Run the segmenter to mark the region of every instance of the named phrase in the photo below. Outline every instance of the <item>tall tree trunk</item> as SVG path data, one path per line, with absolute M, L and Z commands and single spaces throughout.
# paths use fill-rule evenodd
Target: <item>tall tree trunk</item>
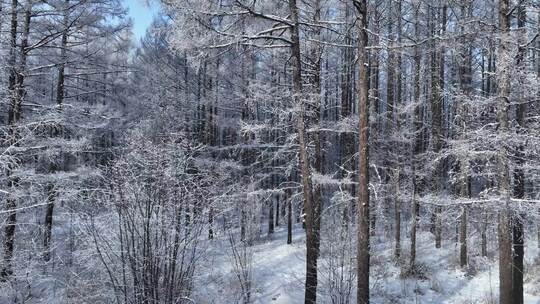
M 289 7 L 293 26 L 291 29 L 292 53 L 293 77 L 293 92 L 295 104 L 299 106 L 299 111 L 297 115 L 297 128 L 299 148 L 299 161 L 303 193 L 305 219 L 306 233 L 306 270 L 305 293 L 305 304 L 315 304 L 317 295 L 317 275 L 318 243 L 315 222 L 318 216 L 317 211 L 318 208 L 314 200 L 312 180 L 306 135 L 305 106 L 303 94 L 302 75 L 300 39 L 299 32 L 299 14 L 296 0 L 289 0 Z
M 63 11 L 63 30 L 61 39 L 60 54 L 60 61 L 58 71 L 56 94 L 56 102 L 58 111 L 61 111 L 64 100 L 65 88 L 65 67 L 67 59 L 67 50 L 69 18 L 69 8 L 70 10 L 69 0 L 65 0 L 65 3 L 62 9 Z M 43 243 L 44 249 L 43 257 L 45 261 L 50 261 L 50 247 L 52 240 L 52 233 L 55 198 L 55 186 L 51 184 L 47 186 L 47 191 L 48 203 L 46 207 L 44 226 L 45 227 Z M 50 168 L 51 174 L 54 170 L 54 168 Z M 64 128 L 60 125 L 60 129 Z
M 393 5 L 388 9 L 388 29 L 388 57 L 387 61 L 386 104 L 386 110 L 384 120 L 384 136 L 386 139 L 385 143 L 387 154 L 384 158 L 384 166 L 385 198 L 385 209 L 391 207 L 393 200 L 394 209 L 396 209 L 395 195 L 390 194 L 394 191 L 392 185 L 394 180 L 392 170 L 394 166 L 393 160 L 394 162 L 395 143 L 392 138 L 395 130 L 394 122 L 396 74 L 396 53 L 394 41 L 395 37 L 393 28 L 394 16 L 394 10 Z
M 318 45 L 312 49 L 313 70 L 312 81 L 314 97 L 316 101 L 314 105 L 316 131 L 314 134 L 315 154 L 314 167 L 318 174 L 324 174 L 323 169 L 323 154 L 321 138 L 322 136 L 320 129 L 323 117 L 322 118 L 321 79 L 321 68 L 322 48 Z M 321 216 L 323 188 L 321 184 L 316 184 L 314 191 L 314 225 L 315 245 L 317 252 L 317 257 L 319 256 Z M 315 12 L 313 17 L 313 21 L 316 25 L 320 22 L 321 10 L 320 0 L 315 0 L 314 8 Z M 320 40 L 321 28 L 317 26 L 314 34 L 316 40 Z
M 353 84 L 355 72 L 354 65 L 354 52 L 352 48 L 346 47 L 341 50 L 342 67 L 340 85 L 341 96 L 340 115 L 340 119 L 350 119 L 353 113 Z M 354 174 L 350 174 L 355 170 L 355 142 L 354 133 L 347 130 L 339 133 L 340 158 L 339 163 L 342 167 L 341 172 L 341 176 L 350 180 L 354 179 Z M 351 11 L 349 2 L 344 2 L 345 24 L 345 44 L 350 45 L 353 43 L 352 32 L 352 22 Z M 354 201 L 350 200 L 343 207 L 345 213 L 354 212 Z M 354 184 L 344 186 L 345 191 L 349 192 L 351 196 L 355 195 L 356 188 Z M 347 217 L 343 219 L 348 219 L 351 217 Z
M 399 154 L 401 153 L 395 153 L 396 161 L 393 181 L 394 183 L 393 188 L 395 189 L 394 198 L 395 220 L 395 247 L 394 254 L 396 259 L 400 259 L 401 255 L 401 213 L 400 186 L 400 172 L 402 163 Z M 402 56 L 400 51 L 396 55 L 396 106 L 397 110 L 395 124 L 395 132 L 398 136 L 400 134 L 401 122 L 402 118 L 400 114 L 400 107 L 402 103 Z M 401 45 L 402 39 L 402 5 L 401 1 L 398 1 L 397 6 L 396 19 L 397 17 L 397 41 L 398 45 Z M 401 144 L 397 143 L 396 147 L 402 148 Z
M 409 266 L 412 271 L 415 267 L 416 261 L 416 239 L 420 207 L 417 196 L 421 193 L 422 186 L 417 173 L 419 165 L 417 158 L 422 151 L 422 141 L 423 143 L 422 129 L 423 119 L 421 116 L 420 91 L 420 76 L 421 60 L 419 47 L 417 44 L 414 48 L 414 100 L 413 127 L 414 129 L 412 141 L 412 156 L 411 158 L 413 195 L 411 205 L 411 229 L 410 236 L 411 240 L 410 245 L 410 255 Z M 418 38 L 420 33 L 419 25 L 419 19 L 420 1 L 414 9 L 415 35 Z
M 16 65 L 18 16 L 17 12 L 18 8 L 18 0 L 12 0 L 11 5 L 10 49 L 8 62 L 10 70 L 8 82 L 8 88 L 10 95 L 10 106 L 8 115 L 9 133 L 8 145 L 14 145 L 17 141 L 17 129 L 16 125 L 18 120 L 20 109 L 18 105 L 18 92 L 16 87 L 17 75 L 18 71 Z M 14 246 L 14 241 L 17 218 L 15 198 L 8 196 L 6 201 L 5 210 L 8 211 L 5 227 L 4 248 L 4 253 L 2 269 L 0 275 L 3 281 L 12 274 L 12 261 Z M 16 178 L 12 176 L 12 168 L 8 167 L 6 174 L 8 181 L 7 188 L 11 189 L 15 188 L 18 182 Z
M 370 215 L 369 178 L 369 109 L 367 69 L 368 53 L 366 48 L 368 44 L 367 28 L 368 24 L 367 11 L 367 0 L 354 0 L 353 2 L 357 10 L 358 42 L 357 64 L 358 68 L 358 81 L 357 88 L 358 92 L 359 142 L 358 148 L 359 153 L 357 213 L 358 244 L 357 253 L 357 304 L 367 304 L 370 302 L 369 291 L 370 247 Z
M 460 89 L 464 99 L 457 105 L 457 125 L 459 138 L 464 141 L 467 139 L 468 108 L 466 104 L 470 98 L 472 87 L 472 74 L 471 61 L 472 57 L 468 39 L 464 38 L 462 42 L 463 45 L 459 47 L 459 60 L 458 73 Z M 470 169 L 468 155 L 461 154 L 458 159 L 459 163 L 459 196 L 464 199 L 470 198 Z M 467 206 L 463 206 L 462 209 L 458 235 L 460 247 L 460 266 L 464 267 L 468 264 L 467 257 Z M 472 13 L 471 3 L 468 2 L 461 5 L 460 19 L 460 30 L 464 35 L 466 32 L 464 24 Z
M 512 220 L 513 244 L 513 256 L 512 297 L 515 304 L 522 304 L 524 301 L 523 289 L 524 253 L 524 240 L 522 215 L 518 213 L 512 213 Z M 522 167 L 524 164 L 524 143 L 519 143 L 515 151 L 515 156 L 516 162 L 514 172 L 514 197 L 517 199 L 525 199 L 525 175 Z M 526 52 L 525 48 L 521 46 L 526 35 L 526 30 L 525 26 L 526 18 L 526 9 L 524 0 L 518 1 L 518 19 L 517 25 L 519 31 L 524 31 L 520 35 L 518 52 L 516 65 L 521 69 Z M 516 113 L 515 117 L 518 135 L 524 133 L 525 123 L 525 115 L 527 108 L 527 104 L 521 97 L 516 106 Z
M 11 6 L 10 53 L 9 57 L 10 73 L 8 87 L 10 94 L 10 107 L 8 113 L 8 122 L 9 134 L 8 145 L 18 145 L 18 125 L 21 115 L 21 107 L 26 93 L 24 85 L 27 55 L 27 51 L 33 3 L 32 0 L 26 3 L 23 28 L 19 50 L 17 50 L 18 4 L 18 0 L 12 0 Z M 17 222 L 17 202 L 15 198 L 8 196 L 5 207 L 8 212 L 5 226 L 4 247 L 4 255 L 2 269 L 0 272 L 0 279 L 5 280 L 13 274 L 12 263 L 15 241 L 15 234 Z M 18 178 L 13 176 L 13 167 L 9 166 L 6 173 L 8 181 L 8 189 L 13 189 L 17 187 L 19 182 Z M 16 61 L 18 51 L 20 56 L 18 64 Z
M 510 207 L 510 184 L 509 167 L 507 155 L 508 152 L 506 147 L 509 128 L 509 106 L 510 84 L 510 53 L 511 46 L 509 5 L 509 0 L 499 0 L 499 22 L 500 40 L 498 48 L 497 61 L 497 83 L 498 87 L 497 108 L 497 115 L 499 135 L 502 141 L 499 145 L 498 158 L 498 188 L 502 206 L 499 215 L 498 233 L 499 245 L 499 284 L 500 304 L 509 304 L 514 303 L 512 288 L 512 232 L 510 220 L 511 216 Z
M 441 45 L 434 45 L 432 60 L 432 85 L 431 100 L 432 122 L 432 131 L 433 151 L 435 155 L 439 155 L 443 145 L 442 122 L 442 111 L 444 84 L 444 75 L 445 57 Z M 441 215 L 442 209 L 439 205 L 435 207 L 434 223 L 435 244 L 436 248 L 441 248 L 442 238 L 442 222 Z M 441 10 L 437 8 L 438 18 L 433 24 L 433 34 L 436 35 L 439 28 L 442 35 L 445 30 L 446 26 L 446 19 L 447 9 L 444 4 Z M 441 164 L 438 163 L 434 165 L 433 176 L 433 191 L 434 195 L 440 195 L 442 187 L 442 175 Z M 440 22 L 438 25 L 436 22 Z

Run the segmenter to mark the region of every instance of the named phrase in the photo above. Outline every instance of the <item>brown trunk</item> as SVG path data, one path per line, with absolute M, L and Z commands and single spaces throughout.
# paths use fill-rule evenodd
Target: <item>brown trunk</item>
M 312 47 L 311 57 L 313 64 L 313 74 L 311 78 L 313 89 L 314 97 L 316 101 L 314 105 L 315 118 L 315 122 L 317 130 L 314 134 L 313 140 L 315 145 L 315 160 L 313 166 L 318 174 L 324 174 L 323 169 L 323 154 L 321 138 L 322 136 L 320 129 L 322 122 L 322 116 L 321 109 L 322 105 L 321 100 L 321 81 L 320 77 L 321 73 L 321 67 L 322 49 L 320 46 Z M 321 215 L 323 190 L 322 185 L 316 183 L 313 194 L 314 221 L 313 230 L 315 241 L 315 245 L 317 256 L 319 256 L 320 240 Z M 319 24 L 321 11 L 320 0 L 316 0 L 314 6 L 315 10 L 313 18 L 313 23 Z M 316 40 L 320 40 L 321 29 L 320 27 L 316 27 L 314 34 Z
M 317 293 L 317 273 L 318 243 L 315 222 L 318 216 L 316 213 L 317 207 L 314 199 L 310 164 L 309 160 L 306 134 L 305 107 L 302 84 L 302 75 L 299 28 L 299 14 L 296 0 L 289 0 L 289 7 L 293 24 L 291 30 L 292 52 L 293 78 L 293 92 L 295 104 L 299 106 L 299 111 L 297 119 L 297 128 L 299 148 L 299 163 L 303 193 L 306 233 L 306 270 L 305 293 L 305 304 L 315 304 Z
M 510 182 L 508 158 L 507 157 L 508 152 L 505 146 L 507 142 L 509 127 L 509 106 L 510 84 L 510 51 L 511 45 L 509 7 L 509 0 L 499 0 L 499 19 L 500 41 L 497 57 L 497 82 L 498 86 L 497 111 L 497 115 L 499 135 L 502 139 L 498 153 L 498 183 L 501 207 L 499 218 L 498 232 L 499 244 L 499 256 L 500 304 L 509 304 L 514 303 L 512 288 L 512 235 L 511 222 L 510 199 Z
M 354 0 L 353 2 L 357 10 L 358 42 L 357 60 L 358 72 L 358 82 L 357 87 L 358 91 L 359 143 L 358 147 L 359 151 L 358 178 L 357 217 L 358 234 L 357 263 L 357 304 L 367 304 L 370 302 L 369 292 L 370 288 L 369 283 L 370 257 L 370 222 L 369 173 L 369 107 L 368 90 L 367 63 L 368 59 L 367 52 L 368 41 L 367 30 L 368 23 L 367 12 L 367 0 Z

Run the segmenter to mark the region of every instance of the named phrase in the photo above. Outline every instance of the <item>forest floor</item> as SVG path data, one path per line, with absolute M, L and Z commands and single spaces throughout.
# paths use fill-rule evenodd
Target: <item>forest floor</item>
M 468 269 L 462 270 L 458 265 L 458 247 L 456 243 L 447 241 L 441 249 L 435 249 L 432 235 L 428 232 L 419 234 L 418 263 L 422 268 L 423 276 L 405 277 L 401 276 L 402 268 L 393 258 L 393 242 L 383 242 L 374 236 L 373 241 L 371 276 L 372 303 L 427 303 L 468 304 L 479 303 L 493 304 L 498 302 L 498 269 L 496 257 L 491 256 L 486 258 L 476 257 L 476 252 L 470 254 Z M 305 237 L 302 228 L 298 226 L 294 229 L 292 246 L 286 244 L 286 230 L 279 227 L 271 237 L 260 241 L 252 247 L 252 269 L 253 277 L 251 299 L 252 303 L 262 303 L 289 304 L 303 303 L 303 298 L 305 267 Z M 199 282 L 205 282 L 205 286 L 196 286 L 195 290 L 205 290 L 197 298 L 197 303 L 237 303 L 240 297 L 240 285 L 233 269 L 230 250 L 224 242 L 222 250 L 209 250 L 201 274 L 204 278 Z M 540 262 L 537 242 L 532 240 L 527 243 L 525 254 L 525 304 L 540 304 Z M 330 297 L 325 291 L 330 284 L 327 276 L 319 270 L 319 303 L 332 303 Z M 408 239 L 405 239 L 403 257 L 408 258 Z M 349 298 L 352 304 L 355 300 L 355 290 L 353 289 Z M 319 261 L 319 265 L 324 264 L 323 257 Z

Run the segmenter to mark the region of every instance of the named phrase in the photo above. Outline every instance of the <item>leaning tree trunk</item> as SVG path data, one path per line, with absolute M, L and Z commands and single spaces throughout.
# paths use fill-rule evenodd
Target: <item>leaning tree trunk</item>
M 366 48 L 368 44 L 367 28 L 368 24 L 367 11 L 367 0 L 354 0 L 353 2 L 357 10 L 358 42 L 357 64 L 358 66 L 358 83 L 357 87 L 358 91 L 359 139 L 358 189 L 357 206 L 357 226 L 358 231 L 357 258 L 357 304 L 368 304 L 370 299 L 369 295 L 370 243 L 370 225 L 369 176 L 369 110 L 367 65 L 368 57 Z

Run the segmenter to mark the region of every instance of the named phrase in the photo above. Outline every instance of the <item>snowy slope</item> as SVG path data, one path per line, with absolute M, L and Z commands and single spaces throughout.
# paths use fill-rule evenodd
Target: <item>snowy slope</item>
M 457 267 L 457 246 L 449 242 L 440 250 L 435 250 L 430 233 L 422 233 L 419 238 L 419 246 L 418 250 L 419 264 L 423 265 L 426 278 L 401 278 L 400 268 L 392 258 L 392 243 L 377 243 L 375 238 L 373 247 L 371 277 L 373 303 L 441 303 L 450 304 L 497 303 L 498 283 L 498 273 L 497 260 L 493 258 L 470 258 L 474 268 L 467 273 Z M 303 303 L 303 280 L 305 273 L 305 239 L 303 230 L 299 226 L 294 229 L 293 245 L 286 245 L 286 231 L 278 228 L 271 239 L 263 240 L 253 246 L 253 285 L 251 297 L 252 303 L 267 303 L 286 304 Z M 197 303 L 235 303 L 239 301 L 238 284 L 230 262 L 230 258 L 224 242 L 222 249 L 209 251 L 206 265 L 201 272 L 204 288 L 194 290 L 205 290 L 197 296 Z M 540 285 L 530 274 L 525 277 L 525 304 L 540 304 Z M 539 274 L 540 266 L 536 264 L 534 258 L 538 256 L 536 242 L 530 241 L 526 251 L 526 263 L 534 274 Z M 319 303 L 332 303 L 324 291 L 324 274 L 320 274 L 320 294 L 318 298 Z M 405 257 L 409 245 L 405 239 L 403 246 Z M 350 301 L 354 304 L 354 290 Z

